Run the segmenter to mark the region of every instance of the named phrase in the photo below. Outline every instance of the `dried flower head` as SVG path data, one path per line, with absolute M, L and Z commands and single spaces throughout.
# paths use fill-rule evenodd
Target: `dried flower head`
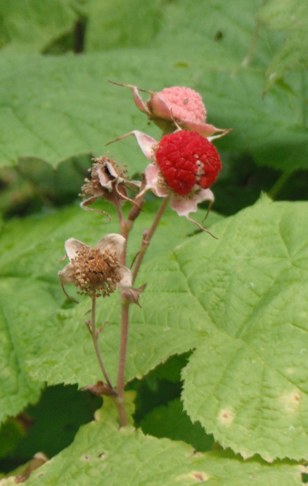
M 215 197 L 209 188 L 215 181 L 221 168 L 221 162 L 217 151 L 210 141 L 197 133 L 186 130 L 179 130 L 175 132 L 164 136 L 160 142 L 156 142 L 153 138 L 139 131 L 131 132 L 116 140 L 124 138 L 130 135 L 134 135 L 145 156 L 151 161 L 145 171 L 146 181 L 145 189 L 140 194 L 150 189 L 159 197 L 171 196 L 171 206 L 180 216 L 184 216 L 204 230 L 201 225 L 189 217 L 190 212 L 196 212 L 198 203 L 208 200 L 212 204 Z
M 117 287 L 122 288 L 131 287 L 131 271 L 119 263 L 124 248 L 125 240 L 121 235 L 115 234 L 109 234 L 100 240 L 94 248 L 88 246 L 78 240 L 71 238 L 65 242 L 65 249 L 70 262 L 65 268 L 58 273 L 60 282 L 65 293 L 64 285 L 69 284 L 75 284 L 79 289 L 79 293 L 94 296 L 108 296 L 115 291 Z
M 230 130 L 217 128 L 214 126 L 206 123 L 206 110 L 201 97 L 197 92 L 189 88 L 183 87 L 175 87 L 165 88 L 160 92 L 138 89 L 136 86 L 123 84 L 113 82 L 113 84 L 130 88 L 133 92 L 134 101 L 138 109 L 144 113 L 162 129 L 165 134 L 173 132 L 178 127 L 191 131 L 197 132 L 204 137 L 212 136 L 216 133 L 220 133 L 216 138 L 224 135 Z M 150 98 L 145 103 L 138 92 L 141 91 L 151 94 Z
M 81 195 L 84 199 L 80 206 L 84 209 L 91 209 L 87 207 L 94 203 L 97 199 L 102 198 L 110 202 L 116 206 L 121 205 L 126 199 L 135 204 L 129 197 L 128 199 L 126 189 L 128 187 L 135 187 L 139 188 L 141 182 L 137 181 L 128 181 L 128 178 L 126 168 L 122 168 L 113 160 L 106 156 L 100 156 L 102 157 L 92 159 L 94 163 L 89 171 L 91 174 L 91 179 L 85 178 L 85 184 L 81 187 L 82 191 Z M 99 211 L 105 213 L 104 211 Z

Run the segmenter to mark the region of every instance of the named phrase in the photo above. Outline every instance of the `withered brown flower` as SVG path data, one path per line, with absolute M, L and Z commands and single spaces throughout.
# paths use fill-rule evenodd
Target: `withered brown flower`
M 70 261 L 58 274 L 61 286 L 67 296 L 64 285 L 73 284 L 79 288 L 79 293 L 94 296 L 108 296 L 118 288 L 130 288 L 132 285 L 131 271 L 124 266 L 120 264 L 120 259 L 123 252 L 125 242 L 125 238 L 117 234 L 109 234 L 102 238 L 94 248 L 90 247 L 80 241 L 73 238 L 66 240 L 65 245 L 66 254 Z
M 138 181 L 128 181 L 126 170 L 121 168 L 115 161 L 106 156 L 97 157 L 92 159 L 94 163 L 89 171 L 91 174 L 91 179 L 85 178 L 85 184 L 81 187 L 82 191 L 81 195 L 84 199 L 80 206 L 84 209 L 92 209 L 87 207 L 94 203 L 97 199 L 102 198 L 108 201 L 117 207 L 127 200 L 133 203 L 133 201 L 127 197 L 126 187 L 135 187 L 139 189 L 141 183 Z

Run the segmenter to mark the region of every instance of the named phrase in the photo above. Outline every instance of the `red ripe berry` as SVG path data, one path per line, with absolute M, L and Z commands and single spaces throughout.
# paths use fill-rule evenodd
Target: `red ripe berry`
M 208 140 L 197 133 L 186 130 L 180 130 L 169 135 L 165 135 L 159 143 L 156 153 L 156 160 L 168 184 L 175 193 L 181 195 L 188 195 L 192 189 L 196 184 L 205 189 L 209 188 L 215 181 L 221 168 L 221 162 L 217 150 Z

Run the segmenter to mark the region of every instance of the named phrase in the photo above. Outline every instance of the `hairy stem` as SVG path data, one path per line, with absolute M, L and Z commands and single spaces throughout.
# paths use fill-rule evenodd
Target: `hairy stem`
M 160 208 L 156 215 L 151 227 L 149 231 L 147 231 L 142 241 L 140 250 L 137 257 L 134 269 L 132 279 L 133 284 L 137 277 L 143 258 L 149 245 L 151 239 L 164 212 L 168 204 L 170 196 L 164 198 Z

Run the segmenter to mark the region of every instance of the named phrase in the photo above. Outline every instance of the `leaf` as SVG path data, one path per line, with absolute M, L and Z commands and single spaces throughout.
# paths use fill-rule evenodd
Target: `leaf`
M 267 460 L 286 456 L 300 459 L 306 455 L 307 440 L 305 414 L 308 404 L 305 382 L 308 370 L 305 356 L 308 343 L 307 334 L 307 272 L 306 257 L 308 249 L 306 229 L 303 225 L 306 204 L 271 204 L 265 201 L 251 210 L 243 211 L 227 225 L 223 240 L 228 247 L 223 244 L 210 256 L 205 264 L 194 269 L 187 260 L 188 247 L 183 247 L 178 257 L 182 269 L 188 277 L 191 291 L 215 323 L 217 330 L 210 333 L 193 355 L 183 375 L 185 381 L 183 398 L 185 407 L 192 420 L 200 420 L 208 433 L 213 433 L 215 437 L 224 447 L 229 446 L 247 458 L 258 451 Z
M 0 100 L 1 165 L 13 165 L 21 157 L 38 157 L 55 166 L 62 160 L 75 155 L 92 153 L 99 155 L 106 151 L 105 144 L 135 127 L 159 140 L 160 134 L 156 127 L 148 126 L 146 117 L 135 107 L 130 90 L 107 84 L 107 79 L 136 85 L 142 88 L 159 91 L 166 86 L 189 86 L 200 92 L 207 107 L 208 122 L 234 131 L 216 144 L 228 151 L 245 151 L 251 153 L 259 164 L 291 172 L 300 168 L 307 169 L 307 128 L 303 122 L 302 106 L 295 88 L 285 85 L 277 86 L 263 99 L 264 73 L 272 52 L 278 45 L 276 36 L 263 29 L 258 29 L 257 42 L 252 42 L 256 27 L 255 16 L 261 4 L 260 0 L 228 2 L 221 0 L 207 2 L 180 0 L 163 8 L 160 31 L 149 48 L 119 48 L 105 52 L 83 56 L 43 57 L 34 56 L 18 57 L 0 56 L 1 85 Z M 127 163 L 131 173 L 144 171 L 146 161 L 132 138 L 112 145 L 109 149 L 122 163 Z M 124 21 L 119 10 L 119 24 Z
M 0 458 L 2 459 L 15 449 L 16 445 L 18 444 L 25 434 L 25 428 L 22 423 L 18 419 L 14 418 L 9 418 L 0 428 Z
M 139 282 L 149 282 L 141 300 L 142 308 L 132 307 L 128 351 L 126 378 L 140 377 L 173 354 L 180 353 L 196 348 L 184 375 L 184 406 L 191 419 L 200 421 L 207 433 L 211 433 L 225 447 L 229 447 L 247 457 L 257 453 L 272 461 L 275 457 L 306 458 L 308 447 L 305 416 L 308 403 L 306 385 L 308 369 L 306 354 L 308 349 L 307 326 L 307 257 L 308 253 L 306 217 L 307 203 L 272 203 L 264 197 L 261 202 L 210 228 L 219 239 L 215 240 L 204 234 L 193 237 L 170 252 L 148 261 L 139 277 Z M 45 380 L 52 384 L 62 382 L 71 383 L 78 382 L 80 387 L 95 382 L 101 377 L 92 348 L 91 340 L 84 323 L 89 304 L 85 301 L 71 310 L 60 311 L 57 322 L 53 321 L 53 330 L 57 330 L 58 340 L 50 345 L 50 338 L 45 333 L 46 344 L 39 357 L 27 363 L 34 379 Z M 109 321 L 101 337 L 101 349 L 111 380 L 115 380 L 117 368 L 117 351 L 120 330 L 118 301 L 115 297 L 99 302 L 98 322 Z
M 275 31 L 286 31 L 286 37 L 284 42 L 269 64 L 266 75 L 265 91 L 269 90 L 274 84 L 285 75 L 288 70 L 293 69 L 305 69 L 308 67 L 307 60 L 308 38 L 308 6 L 306 0 L 272 0 L 262 7 L 258 13 L 258 18 L 267 24 L 269 28 Z
M 118 79 L 118 65 L 126 65 L 127 73 L 135 70 L 135 64 L 140 65 L 138 54 L 130 58 L 129 63 L 125 51 L 116 56 L 110 54 L 79 57 L 65 56 L 56 58 L 32 56 L 14 57 L 4 55 L 0 57 L 0 72 L 7 73 L 3 81 L 0 92 L 1 107 L 0 118 L 1 165 L 12 165 L 21 157 L 35 157 L 45 160 L 54 167 L 61 161 L 75 155 L 90 153 L 98 155 L 108 152 L 104 144 L 130 130 L 133 116 L 137 113 L 130 96 L 122 99 L 118 96 L 123 91 L 107 82 L 108 78 Z M 127 147 L 131 145 L 136 150 L 138 145 L 132 140 L 125 144 L 118 143 L 111 147 L 111 152 L 117 156 L 122 163 L 129 162 L 131 173 L 145 169 L 147 162 L 140 152 L 139 161 L 135 154 L 127 157 Z M 147 131 L 145 118 L 138 127 Z
M 66 387 L 59 385 L 54 387 L 47 387 L 43 392 L 40 400 L 36 405 L 27 407 L 26 412 L 28 420 L 32 422 L 26 435 L 20 440 L 12 455 L 20 461 L 26 462 L 30 459 L 39 451 L 43 451 L 49 459 L 69 445 L 73 440 L 81 424 L 87 423 L 93 419 L 94 411 L 101 406 L 101 398 L 93 395 L 89 392 L 85 392 L 77 391 L 76 386 L 70 386 Z
M 141 0 L 128 0 L 124 3 L 120 0 L 116 0 L 111 3 L 106 0 L 91 0 L 87 6 L 87 13 L 88 17 L 85 42 L 85 51 L 99 51 L 121 47 L 139 47 L 143 48 L 149 45 L 159 30 L 162 14 L 159 0 L 153 0 L 149 3 L 146 3 Z
M 186 353 L 181 355 L 174 355 L 169 358 L 166 362 L 158 366 L 151 372 L 150 377 L 161 380 L 167 380 L 173 383 L 177 382 L 181 380 L 181 373 L 182 369 L 187 363 L 190 353 Z
M 48 345 L 52 347 L 58 340 L 61 328 L 54 327 L 54 317 L 49 319 L 50 315 L 66 300 L 58 281 L 57 273 L 65 264 L 58 261 L 64 254 L 64 241 L 72 236 L 94 245 L 104 234 L 119 231 L 114 210 L 110 204 L 110 212 L 113 216 L 112 223 L 105 225 L 106 219 L 99 214 L 83 211 L 77 206 L 48 216 L 34 217 L 23 220 L 14 220 L 5 224 L 2 229 L 0 242 L 1 248 L 0 254 L 1 296 L 0 306 L 3 314 L 1 322 L 3 337 L 1 341 L 2 369 L 3 376 L 0 406 L 0 420 L 5 420 L 6 415 L 15 415 L 29 403 L 35 402 L 38 398 L 42 384 L 32 382 L 24 368 L 24 361 L 38 355 L 40 346 Z M 147 251 L 146 260 L 186 239 L 188 233 L 194 230 L 194 226 L 185 218 L 179 218 L 174 211 L 170 210 L 165 213 L 153 240 L 157 242 Z M 132 244 L 129 249 L 129 259 L 132 260 L 138 251 L 144 229 L 150 227 L 157 211 L 158 203 L 150 202 L 144 205 L 147 212 L 142 213 L 136 224 L 136 232 L 133 232 Z M 57 352 L 52 357 L 53 367 L 60 373 L 64 372 L 64 379 L 57 382 L 72 383 L 65 369 L 61 370 L 59 364 L 61 360 Z M 222 217 L 211 213 L 208 221 L 214 221 Z M 86 371 L 85 385 L 89 385 L 91 376 Z M 198 215 L 200 223 L 205 213 L 200 211 Z M 82 331 L 86 330 L 86 339 L 88 335 L 82 318 Z M 169 235 L 166 240 L 165 231 Z M 127 207 L 125 213 L 129 212 Z M 89 350 L 92 355 L 91 346 Z
M 194 455 L 191 447 L 185 444 L 164 439 L 160 440 L 149 436 L 144 436 L 140 430 L 135 431 L 131 426 L 119 429 L 115 418 L 114 403 L 108 404 L 96 415 L 96 421 L 82 427 L 76 437 L 75 442 L 56 457 L 34 472 L 27 482 L 31 486 L 39 485 L 76 486 L 101 485 L 103 479 L 105 486 L 124 484 L 144 485 L 148 484 L 155 485 L 192 485 L 201 480 L 208 480 L 210 484 L 238 486 L 245 485 L 253 477 L 255 486 L 273 486 L 282 483 L 287 486 L 300 485 L 301 481 L 300 474 L 304 467 L 285 463 L 277 463 L 270 466 L 260 460 L 249 460 L 244 462 L 233 454 L 223 453 L 211 453 Z
M 9 2 L 5 0 L 0 0 L 0 24 L 1 28 L 0 47 L 4 46 L 4 49 L 9 52 L 40 52 L 50 44 L 54 40 L 73 29 L 75 23 L 78 18 L 75 9 L 78 4 L 78 0 L 46 0 L 42 2 L 39 0 L 27 0 L 27 2 L 20 0 Z
M 57 304 L 50 294 L 46 285 L 29 279 L 0 278 L 0 329 L 1 337 L 0 384 L 0 422 L 4 421 L 9 416 L 15 416 L 29 403 L 33 403 L 38 400 L 43 384 L 32 380 L 25 368 L 25 360 L 36 353 L 38 346 L 38 338 L 37 329 L 41 324 L 44 333 L 45 318 L 57 309 Z
M 17 169 L 23 179 L 29 181 L 39 195 L 47 200 L 52 201 L 55 205 L 59 204 L 63 205 L 72 199 L 74 202 L 79 191 L 84 182 L 84 178 L 88 175 L 87 170 L 91 165 L 90 157 L 84 156 L 82 157 L 74 157 L 59 164 L 55 170 L 50 165 L 43 161 L 38 159 L 19 159 Z
M 140 424 L 143 432 L 159 438 L 165 437 L 174 440 L 181 440 L 192 445 L 197 451 L 201 451 L 203 452 L 211 450 L 213 443 L 213 437 L 205 434 L 204 430 L 199 423 L 192 423 L 187 415 L 183 410 L 183 406 L 179 399 L 170 401 L 167 406 L 161 406 L 156 408 L 146 415 Z
M 33 217 L 13 220 L 6 224 L 1 236 L 0 271 L 3 276 L 25 277 L 38 278 L 48 282 L 55 283 L 61 293 L 57 273 L 67 262 L 60 261 L 65 254 L 64 243 L 66 239 L 73 237 L 93 246 L 107 233 L 119 233 L 119 225 L 114 207 L 108 203 L 104 202 L 95 207 L 109 212 L 112 217 L 109 224 L 106 216 L 100 214 L 82 210 L 77 206 L 56 212 L 50 215 L 43 214 Z M 184 217 L 179 218 L 173 210 L 168 209 L 159 223 L 159 227 L 145 256 L 145 260 L 172 248 L 183 241 L 187 236 L 195 231 L 195 226 Z M 144 210 L 136 222 L 130 238 L 128 252 L 128 266 L 140 248 L 143 231 L 151 226 L 161 202 L 161 200 L 145 203 Z M 206 228 L 223 217 L 213 212 L 211 212 L 205 223 Z M 201 223 L 206 213 L 200 210 L 195 217 Z M 126 217 L 130 209 L 126 204 L 124 211 Z
M 64 206 L 76 201 L 76 196 L 80 191 L 81 186 L 83 185 L 85 176 L 88 176 L 88 169 L 92 164 L 90 156 L 82 156 L 78 157 L 73 157 L 59 164 L 56 170 L 42 160 L 35 158 L 28 158 L 20 159 L 15 167 L 6 167 L 0 169 L 0 183 L 2 187 L 0 198 L 0 209 L 6 217 L 19 216 L 26 216 L 54 206 Z

